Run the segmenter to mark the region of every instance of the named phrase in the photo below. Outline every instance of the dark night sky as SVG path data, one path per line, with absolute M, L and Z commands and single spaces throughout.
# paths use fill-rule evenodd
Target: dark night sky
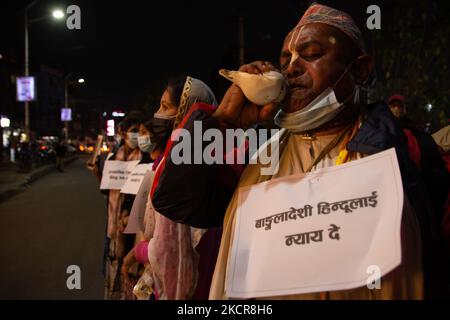
M 40 0 L 30 12 L 30 18 L 42 16 L 56 7 L 66 8 L 70 4 L 78 4 L 81 9 L 82 31 L 69 31 L 63 21 L 55 21 L 51 18 L 37 23 L 30 28 L 30 55 L 32 64 L 42 63 L 57 68 L 65 73 L 73 71 L 74 77 L 83 76 L 87 82 L 83 88 L 78 88 L 77 95 L 92 99 L 102 98 L 109 103 L 128 109 L 139 106 L 149 93 L 157 98 L 168 75 L 184 72 L 208 82 L 216 91 L 219 99 L 228 83 L 216 74 L 220 68 L 238 68 L 237 32 L 238 12 L 242 12 L 245 20 L 245 35 L 246 61 L 261 59 L 277 62 L 284 36 L 295 25 L 310 2 L 306 0 L 253 1 L 242 4 L 243 1 L 155 1 L 53 0 Z M 23 7 L 31 1 L 20 0 L 8 1 L 1 0 L 0 9 L 0 49 L 16 58 L 19 64 L 23 61 Z M 320 1 L 344 9 L 354 16 L 358 22 L 365 21 L 367 4 L 382 2 L 380 1 Z M 381 10 L 390 10 L 387 3 Z
M 186 73 L 209 82 L 219 82 L 218 86 L 226 84 L 225 80 L 218 80 L 217 71 L 221 67 L 232 68 L 237 67 L 237 25 L 239 8 L 245 16 L 247 55 L 248 59 L 256 51 L 268 59 L 276 60 L 282 40 L 281 34 L 285 34 L 298 19 L 300 8 L 299 1 L 286 1 L 281 5 L 273 4 L 265 10 L 259 5 L 239 5 L 237 1 L 225 1 L 221 3 L 213 1 L 188 1 L 184 2 L 162 1 L 135 1 L 118 2 L 98 0 L 92 1 L 50 1 L 40 0 L 30 12 L 30 18 L 43 16 L 53 8 L 75 4 L 80 5 L 82 29 L 78 31 L 66 29 L 64 21 L 56 21 L 51 18 L 38 22 L 30 27 L 30 56 L 31 64 L 42 63 L 66 72 L 74 72 L 74 77 L 81 76 L 86 78 L 87 83 L 78 93 L 90 98 L 102 98 L 111 103 L 128 108 L 140 103 L 149 92 L 158 95 L 168 75 Z M 23 7 L 31 1 L 11 1 L 6 8 L 6 2 L 2 1 L 1 18 L 1 46 L 22 64 L 23 58 Z M 278 11 L 290 12 L 288 16 L 280 20 Z M 276 18 L 271 18 L 269 13 L 273 13 Z

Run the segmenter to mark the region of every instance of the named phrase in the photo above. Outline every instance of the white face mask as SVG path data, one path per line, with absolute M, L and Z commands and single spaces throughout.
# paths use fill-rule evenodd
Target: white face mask
M 338 102 L 335 93 L 333 89 L 346 73 L 354 62 L 352 62 L 333 86 L 326 89 L 304 108 L 298 111 L 291 113 L 286 113 L 281 110 L 276 115 L 274 120 L 277 125 L 281 127 L 289 130 L 292 132 L 303 132 L 317 128 L 335 118 L 343 109 L 344 104 L 351 98 L 354 97 L 355 101 L 359 99 L 359 87 L 356 85 L 354 92 L 346 99 L 342 103 Z
M 147 153 L 151 152 L 152 146 L 151 140 L 149 135 L 139 135 L 138 138 L 138 145 L 141 151 Z
M 135 149 L 138 145 L 138 133 L 132 132 L 128 132 L 127 135 L 126 143 L 130 149 Z

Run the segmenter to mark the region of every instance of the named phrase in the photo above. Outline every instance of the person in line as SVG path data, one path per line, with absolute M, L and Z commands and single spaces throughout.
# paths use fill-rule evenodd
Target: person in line
M 123 225 L 124 217 L 128 214 L 128 210 L 122 210 L 125 196 L 118 190 L 108 190 L 108 197 L 107 239 L 105 249 L 105 298 L 110 299 L 117 300 L 126 298 L 126 284 L 120 272 L 124 257 L 130 248 L 126 249 L 129 245 L 130 241 L 126 241 L 126 237 L 123 233 Z M 140 113 L 130 113 L 121 123 L 123 143 L 116 152 L 109 156 L 108 160 L 133 161 L 141 159 L 141 153 L 138 147 L 138 133 L 141 117 Z
M 127 287 L 125 299 L 130 300 L 136 299 L 133 294 L 133 289 L 143 271 L 142 265 L 138 265 L 139 260 L 135 257 L 137 252 L 136 247 L 141 248 L 137 245 L 144 240 L 144 235 L 142 232 L 138 232 L 128 240 L 133 242 L 131 246 L 132 248 L 125 257 L 121 269 L 122 276 L 125 280 L 126 287 Z M 154 135 L 152 128 L 152 119 L 143 119 L 139 126 L 138 139 L 138 146 L 141 152 L 141 160 L 139 164 L 153 164 L 159 159 L 162 154 L 163 150 L 160 143 L 156 148 L 155 138 L 151 139 Z M 123 232 L 127 226 L 130 213 L 136 196 L 127 193 L 124 197 L 124 201 L 122 207 L 122 212 L 124 212 L 121 223 L 121 232 Z
M 147 265 L 146 270 L 147 283 L 151 286 L 156 299 L 164 300 L 183 299 L 207 299 L 213 270 L 220 240 L 221 228 L 192 228 L 184 224 L 177 223 L 161 215 L 154 209 L 150 197 L 146 209 L 147 224 L 146 229 L 146 238 L 148 242 L 138 249 L 142 254 L 144 261 Z M 154 116 L 153 130 L 168 139 L 173 129 L 177 128 L 186 116 L 197 111 L 191 107 L 196 103 L 204 104 L 211 108 L 215 108 L 216 100 L 212 90 L 203 82 L 190 76 L 175 78 L 170 81 L 161 98 L 160 107 Z M 185 198 L 183 194 L 170 192 L 166 195 L 171 198 Z M 176 184 L 188 184 L 189 182 L 182 175 L 177 178 Z M 169 146 L 167 148 L 157 168 L 163 165 Z M 157 184 L 156 176 L 151 188 L 155 188 Z

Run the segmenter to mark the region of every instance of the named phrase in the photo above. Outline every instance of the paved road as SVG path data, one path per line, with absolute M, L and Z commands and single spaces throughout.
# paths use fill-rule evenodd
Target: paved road
M 83 160 L 77 160 L 66 167 L 65 173 L 54 172 L 30 185 L 26 191 L 0 204 L 0 299 L 103 299 L 103 277 L 101 273 L 104 231 L 106 222 L 106 201 L 99 191 L 96 179 L 83 165 Z M 69 276 L 66 272 L 68 265 L 78 265 L 81 270 L 81 290 L 68 290 L 65 282 Z

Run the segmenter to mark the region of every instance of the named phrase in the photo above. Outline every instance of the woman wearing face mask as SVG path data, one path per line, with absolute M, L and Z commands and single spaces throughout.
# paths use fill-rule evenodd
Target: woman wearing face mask
M 153 163 L 152 170 L 155 171 L 162 158 L 164 149 L 172 131 L 174 117 L 177 113 L 177 109 L 171 101 L 171 97 L 168 95 L 168 91 L 165 91 L 161 100 L 161 104 L 159 109 L 160 113 L 156 117 L 144 122 L 139 125 L 138 145 L 142 153 L 141 163 Z M 125 258 L 121 268 L 121 273 L 127 284 L 127 288 L 133 287 L 136 284 L 133 278 L 134 272 L 134 267 L 137 262 L 140 262 L 142 267 L 146 261 L 141 257 L 143 252 L 142 248 L 147 247 L 149 239 L 149 230 L 153 228 L 153 217 L 149 218 L 148 209 L 144 218 L 145 230 L 136 234 L 136 245 L 133 249 L 129 251 Z M 184 79 L 174 79 L 170 81 L 169 87 L 172 96 L 179 96 L 184 85 Z M 131 208 L 134 200 L 134 196 L 127 195 L 125 202 L 129 203 Z
M 162 140 L 156 135 L 152 127 L 153 119 L 142 122 L 139 127 L 138 146 L 142 155 L 140 164 L 147 163 L 153 163 L 152 170 L 154 170 L 161 159 L 164 149 L 163 149 L 168 139 L 168 135 L 164 134 L 160 136 Z M 134 299 L 132 289 L 137 281 L 135 267 L 138 261 L 136 253 L 142 245 L 140 242 L 149 242 L 144 229 L 144 232 L 136 232 L 135 245 L 128 253 L 124 259 L 121 269 L 121 273 L 127 284 L 127 299 Z M 135 197 L 135 195 L 125 195 L 123 210 L 131 211 Z M 144 268 L 142 263 L 138 269 L 137 274 L 142 274 Z M 128 215 L 123 222 L 124 229 L 128 222 Z M 144 217 L 144 224 L 147 224 L 147 217 Z
M 162 156 L 163 150 L 164 152 L 164 147 L 169 137 L 163 133 L 162 137 L 158 136 L 154 129 L 153 122 L 153 118 L 142 122 L 139 128 L 138 145 L 143 155 L 141 163 L 152 163 L 157 164 Z
M 106 299 L 121 299 L 125 298 L 125 284 L 121 276 L 120 270 L 125 254 L 131 248 L 126 248 L 129 243 L 133 244 L 134 238 L 131 239 L 123 234 L 123 225 L 124 217 L 128 214 L 127 210 L 123 210 L 124 195 L 120 193 L 120 190 L 109 190 L 108 195 L 108 211 L 107 234 L 107 246 L 105 252 L 106 256 L 105 269 L 105 295 Z M 134 112 L 125 118 L 121 124 L 122 138 L 124 142 L 115 153 L 110 156 L 108 160 L 133 161 L 141 159 L 141 153 L 138 147 L 138 135 L 139 125 L 141 117 L 139 113 Z
M 146 264 L 145 272 L 140 281 L 150 288 L 156 299 L 190 299 L 195 296 L 197 287 L 204 291 L 209 290 L 210 276 L 207 271 L 214 268 L 215 258 L 218 247 L 214 246 L 202 248 L 201 242 L 218 245 L 218 241 L 214 242 L 212 238 L 220 240 L 221 229 L 211 229 L 205 234 L 205 230 L 195 229 L 183 224 L 177 223 L 161 215 L 155 211 L 150 198 L 147 202 L 146 214 L 147 220 L 145 235 L 147 240 L 135 248 L 136 255 L 140 261 Z M 216 105 L 216 101 L 214 95 L 207 85 L 201 81 L 190 77 L 184 77 L 170 81 L 162 96 L 160 106 L 153 119 L 152 128 L 154 134 L 152 138 L 156 145 L 162 145 L 170 135 L 172 130 L 178 127 L 187 113 L 193 111 L 192 107 L 195 103 L 200 102 Z M 167 159 L 165 154 L 156 170 L 152 189 L 156 187 L 159 168 Z M 186 183 L 182 177 L 180 177 L 180 183 Z M 202 293 L 207 298 L 207 292 Z M 144 298 L 148 298 L 148 291 L 147 296 L 143 294 Z M 172 194 L 176 197 L 181 195 Z

